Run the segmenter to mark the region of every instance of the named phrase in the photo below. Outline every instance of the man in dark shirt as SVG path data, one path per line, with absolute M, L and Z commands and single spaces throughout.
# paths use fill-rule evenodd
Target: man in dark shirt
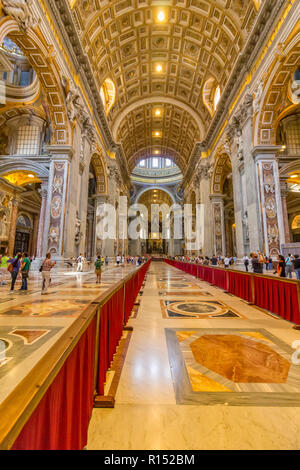
M 297 280 L 300 280 L 300 258 L 298 254 L 294 255 L 293 266 L 294 264 L 294 270 L 296 274 Z
M 217 266 L 218 262 L 218 260 L 216 256 L 214 254 L 211 260 L 212 266 Z

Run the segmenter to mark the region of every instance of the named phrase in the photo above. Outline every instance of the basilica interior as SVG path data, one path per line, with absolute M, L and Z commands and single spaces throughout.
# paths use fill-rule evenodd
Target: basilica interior
M 290 253 L 300 256 L 300 2 L 293 0 L 0 0 L 0 255 L 13 258 L 19 253 L 27 253 L 31 260 L 27 297 L 9 290 L 9 275 L 3 267 L 0 279 L 0 412 L 5 418 L 0 426 L 0 449 L 131 449 L 223 450 L 300 449 L 300 366 L 290 359 L 300 344 L 300 286 L 296 278 L 279 281 L 275 274 L 245 275 L 237 282 L 243 256 L 259 252 L 275 260 Z M 41 415 L 65 367 L 69 367 L 85 340 L 87 357 L 100 344 L 90 372 L 94 379 L 80 377 L 91 384 L 91 398 L 86 395 L 84 414 L 89 426 L 79 423 L 82 434 L 78 442 L 67 429 L 48 439 L 39 435 L 37 412 Z M 226 273 L 221 267 L 209 273 L 195 266 L 200 258 L 233 257 L 238 265 Z M 41 266 L 48 252 L 55 263 L 48 298 L 40 300 Z M 113 237 L 103 237 L 100 213 L 104 204 L 113 208 L 116 224 Z M 94 263 L 99 256 L 107 259 L 100 286 L 96 285 Z M 177 213 L 182 212 L 190 206 L 191 214 L 182 218 L 180 236 L 174 236 Z M 123 236 L 139 214 L 140 237 Z M 68 268 L 81 255 L 85 260 L 84 273 Z M 115 344 L 108 347 L 106 367 L 103 363 L 102 335 Z M 196 243 L 190 244 L 184 228 L 189 219 Z M 108 319 L 121 308 L 121 326 Z M 153 205 L 172 209 L 154 213 Z M 123 256 L 123 269 L 116 265 L 117 256 Z M 18 413 L 11 412 L 17 399 Z M 17 395 L 26 386 L 23 399 Z M 130 209 L 124 214 L 123 200 Z M 244 359 L 235 356 L 239 350 Z

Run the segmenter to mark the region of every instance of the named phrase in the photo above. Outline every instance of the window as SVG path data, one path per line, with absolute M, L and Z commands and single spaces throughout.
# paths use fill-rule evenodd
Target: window
M 154 168 L 158 168 L 159 164 L 158 163 L 158 158 L 153 158 L 152 161 L 152 167 Z
M 139 165 L 141 167 L 145 167 L 145 160 L 142 160 Z
M 19 155 L 38 155 L 40 152 L 40 128 L 33 126 L 23 126 L 18 129 L 16 148 L 15 153 Z
M 112 80 L 108 79 L 106 79 L 103 84 L 100 90 L 100 96 L 103 103 L 106 114 L 108 114 L 114 103 L 116 98 L 116 89 L 114 84 Z
M 221 97 L 221 91 L 219 86 L 217 86 L 217 87 L 214 94 L 214 110 L 216 110 Z
M 168 167 L 172 166 L 172 161 L 170 159 L 166 159 L 166 167 Z

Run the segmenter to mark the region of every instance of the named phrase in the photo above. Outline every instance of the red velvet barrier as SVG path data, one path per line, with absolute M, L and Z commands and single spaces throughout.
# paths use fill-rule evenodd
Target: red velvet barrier
M 243 272 L 225 270 L 199 265 L 194 265 L 196 269 L 196 274 L 198 278 L 226 290 L 236 296 L 278 315 L 287 320 L 300 325 L 300 307 L 298 299 L 298 286 L 296 282 L 290 282 L 280 279 L 263 277 L 252 273 L 247 274 Z M 167 260 L 169 264 L 179 269 L 186 271 L 190 263 L 171 261 Z M 252 278 L 254 278 L 254 294 L 252 290 Z M 228 287 L 226 280 L 226 276 L 228 276 Z
M 94 319 L 81 338 L 65 362 L 63 366 L 37 407 L 23 428 L 12 448 L 14 450 L 81 450 L 86 446 L 87 442 L 88 425 L 92 414 L 94 393 L 94 376 L 95 342 L 96 319 Z
M 229 281 L 228 292 L 249 302 L 253 304 L 255 300 L 253 296 L 252 287 L 251 274 L 248 274 L 237 272 L 228 271 Z
M 297 284 L 292 282 L 288 282 L 276 279 L 272 279 L 256 276 L 254 277 L 255 293 L 255 301 L 256 305 L 267 310 L 279 315 L 285 319 L 300 325 L 300 320 Z
M 122 335 L 123 325 L 123 320 L 126 325 L 128 320 L 136 298 L 139 292 L 150 264 L 149 260 L 125 285 L 125 300 L 124 297 L 124 289 L 122 286 L 101 309 L 100 323 L 99 350 L 98 382 L 98 386 L 97 390 L 99 395 L 104 395 L 104 386 L 106 379 L 106 373 L 110 366 Z
M 227 271 L 219 269 L 216 269 L 212 268 L 213 270 L 213 285 L 214 285 L 224 290 L 227 290 L 227 275 L 228 275 Z
M 121 287 L 110 299 L 109 301 L 105 303 L 101 309 L 100 322 L 99 347 L 98 385 L 98 392 L 100 395 L 104 395 L 104 386 L 106 379 L 106 372 L 109 368 L 114 354 L 115 353 L 122 334 L 123 324 L 123 287 Z

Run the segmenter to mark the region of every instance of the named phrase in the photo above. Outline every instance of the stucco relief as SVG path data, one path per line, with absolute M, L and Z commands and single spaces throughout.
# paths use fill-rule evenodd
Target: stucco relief
M 61 230 L 60 227 L 61 223 L 61 219 L 63 215 L 63 196 L 65 164 L 66 163 L 56 162 L 54 164 L 54 171 L 52 188 L 50 208 L 50 226 L 48 238 L 48 250 L 53 254 L 59 254 L 59 250 Z
M 277 256 L 280 252 L 280 239 L 279 235 L 277 205 L 275 194 L 275 187 L 274 166 L 274 162 L 266 162 L 262 164 L 263 189 L 264 193 L 265 208 L 265 212 L 267 231 L 267 238 L 266 243 L 268 243 L 269 252 L 271 256 Z

